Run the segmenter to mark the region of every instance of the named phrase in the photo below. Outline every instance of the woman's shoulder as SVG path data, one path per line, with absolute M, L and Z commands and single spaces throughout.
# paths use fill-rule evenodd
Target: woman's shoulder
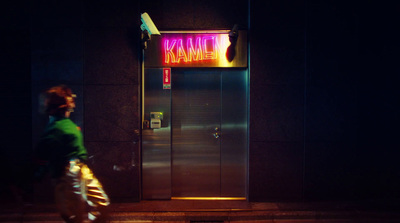
M 72 132 L 76 131 L 78 127 L 77 126 L 73 121 L 68 118 L 64 118 L 66 119 L 61 119 L 55 122 L 53 127 L 55 131 L 68 132 Z

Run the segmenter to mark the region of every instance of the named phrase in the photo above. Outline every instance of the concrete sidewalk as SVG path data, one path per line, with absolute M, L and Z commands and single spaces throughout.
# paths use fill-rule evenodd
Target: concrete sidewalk
M 203 222 L 212 223 L 227 223 L 231 222 L 236 223 L 286 223 L 290 222 L 303 223 L 314 223 L 318 222 L 331 223 L 369 222 L 373 223 L 400 222 L 400 206 L 398 201 L 379 201 L 335 202 L 262 202 L 264 203 L 241 201 L 191 201 L 171 200 L 169 201 L 143 201 L 135 203 L 114 203 L 110 205 L 110 211 L 109 222 L 142 222 L 199 223 Z M 20 206 L 1 206 L 2 210 L 0 213 L 0 222 L 50 222 L 54 223 L 58 222 L 62 222 L 53 204 L 43 204 L 39 204 Z

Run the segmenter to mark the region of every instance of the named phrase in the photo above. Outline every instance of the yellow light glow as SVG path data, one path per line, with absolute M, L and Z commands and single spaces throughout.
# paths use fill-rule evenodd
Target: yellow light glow
M 246 198 L 244 197 L 171 197 L 171 200 L 246 200 Z
M 220 35 L 220 40 L 218 49 L 220 54 L 219 56 L 218 65 L 220 67 L 231 67 L 232 65 L 232 63 L 227 60 L 226 55 L 227 50 L 230 44 L 229 37 L 229 35 L 227 34 L 225 35 Z

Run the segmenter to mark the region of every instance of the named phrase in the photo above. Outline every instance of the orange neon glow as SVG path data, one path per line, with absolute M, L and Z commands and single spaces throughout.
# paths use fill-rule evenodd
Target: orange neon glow
M 187 62 L 187 56 L 185 50 L 183 46 L 183 41 L 182 39 L 178 39 L 177 44 L 177 57 L 176 62 L 179 63 L 181 59 L 185 62 Z
M 163 41 L 164 43 L 165 60 L 165 63 L 168 64 L 170 63 L 170 58 L 173 64 L 177 60 L 175 59 L 175 55 L 172 50 L 173 50 L 176 44 L 176 40 L 172 40 L 170 44 L 170 41 L 167 39 Z
M 215 36 L 207 36 L 203 38 L 203 42 L 202 47 L 203 45 L 203 50 L 204 54 L 203 55 L 203 59 L 206 60 L 217 59 L 216 45 Z M 207 44 L 208 43 L 210 44 Z
M 230 44 L 228 34 L 199 34 L 195 35 L 189 35 L 182 37 L 170 38 L 166 37 L 162 39 L 163 47 L 164 65 L 171 65 L 175 64 L 188 63 L 217 63 L 219 64 L 227 62 L 225 55 L 227 49 Z
M 195 43 L 195 45 L 193 45 L 193 38 L 187 38 L 187 45 L 188 55 L 188 59 L 189 63 L 193 58 L 193 61 L 196 61 L 203 60 L 203 56 L 201 48 L 201 38 L 199 37 L 197 37 Z
M 244 197 L 171 197 L 172 200 L 246 200 L 246 198 Z

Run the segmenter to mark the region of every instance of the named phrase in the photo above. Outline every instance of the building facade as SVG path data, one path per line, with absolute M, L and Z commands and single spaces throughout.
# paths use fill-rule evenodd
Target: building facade
M 178 197 L 233 197 L 251 201 L 345 199 L 398 196 L 396 176 L 400 168 L 394 164 L 394 139 L 376 129 L 386 129 L 385 123 L 396 116 L 389 103 L 380 103 L 381 98 L 369 91 L 376 81 L 365 77 L 376 71 L 387 73 L 393 68 L 388 61 L 376 61 L 374 56 L 393 53 L 389 49 L 368 45 L 372 39 L 382 40 L 381 35 L 365 36 L 370 26 L 383 33 L 391 34 L 385 26 L 374 24 L 367 11 L 375 10 L 385 15 L 379 21 L 390 19 L 390 13 L 386 14 L 368 4 L 360 5 L 356 2 L 326 1 L 256 1 L 249 0 L 219 1 L 203 0 L 175 1 L 157 0 L 153 1 L 102 1 L 34 2 L 26 5 L 26 20 L 13 32 L 13 36 L 29 36 L 24 39 L 13 39 L 14 43 L 23 43 L 18 52 L 27 58 L 18 73 L 29 73 L 28 85 L 30 100 L 24 104 L 32 107 L 32 112 L 26 116 L 31 122 L 32 146 L 37 140 L 48 119 L 38 114 L 38 95 L 41 90 L 56 84 L 68 84 L 77 94 L 77 109 L 71 118 L 82 127 L 86 146 L 91 157 L 89 161 L 113 201 L 139 201 L 145 199 L 170 199 Z M 232 67 L 207 65 L 183 67 L 172 65 L 154 65 L 151 58 L 157 58 L 157 53 L 152 53 L 155 45 L 169 37 L 169 51 L 161 53 L 158 59 L 184 61 L 188 45 L 179 45 L 179 41 L 187 42 L 188 34 L 193 36 L 193 51 L 198 37 L 202 43 L 205 34 L 229 35 L 234 25 L 238 25 L 240 42 L 234 58 L 243 57 L 244 64 Z M 144 50 L 142 44 L 141 15 L 144 11 L 148 13 L 162 36 L 152 36 Z M 397 94 L 388 78 L 382 78 L 380 88 L 390 92 L 388 102 Z M 35 191 L 39 197 L 49 196 L 45 185 Z M 170 68 L 171 82 L 160 82 L 165 74 L 165 68 Z M 207 130 L 207 139 L 200 137 L 203 133 L 188 131 L 194 128 Z M 370 105 L 376 103 L 390 113 L 382 118 L 380 109 Z M 164 148 L 148 145 L 163 144 L 169 152 L 166 156 L 159 152 Z M 30 152 L 20 142 L 15 144 L 16 150 Z M 212 57 L 212 50 L 205 45 L 203 54 Z M 199 110 L 201 104 L 214 110 Z M 178 45 L 176 53 L 172 51 L 173 43 Z M 385 152 L 375 155 L 376 147 Z M 388 43 L 395 42 L 389 36 Z M 372 121 L 379 116 L 381 121 Z M 196 169 L 189 169 L 197 163 Z

